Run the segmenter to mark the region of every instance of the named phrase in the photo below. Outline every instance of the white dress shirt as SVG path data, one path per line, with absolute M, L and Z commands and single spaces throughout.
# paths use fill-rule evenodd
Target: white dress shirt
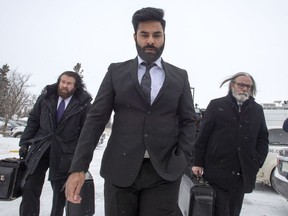
M 68 105 L 73 95 L 71 95 L 71 96 L 65 99 L 64 99 L 59 96 L 58 99 L 57 108 L 57 110 L 59 106 L 61 101 L 64 100 L 65 104 L 65 110 Z
M 165 73 L 162 66 L 161 61 L 161 57 L 154 62 L 157 65 L 150 69 L 151 85 L 151 104 L 152 104 L 159 92 L 164 82 L 165 77 Z M 143 65 L 141 65 L 142 62 L 146 62 L 143 60 L 138 56 L 138 80 L 140 85 L 141 83 L 141 81 L 146 69 L 147 68 Z

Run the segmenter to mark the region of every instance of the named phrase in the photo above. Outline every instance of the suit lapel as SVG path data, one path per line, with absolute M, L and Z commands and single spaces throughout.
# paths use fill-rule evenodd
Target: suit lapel
M 130 68 L 129 67 L 130 75 L 135 86 L 135 87 L 144 100 L 147 101 L 139 83 L 138 76 L 138 58 L 136 57 L 132 62 Z M 171 67 L 162 60 L 162 63 L 161 61 L 164 70 L 165 76 L 165 78 L 163 84 L 154 101 L 153 104 L 157 101 L 166 90 L 169 84 L 170 77 L 171 71 Z
M 163 84 L 156 97 L 153 103 L 155 103 L 161 96 L 166 90 L 169 84 L 170 76 L 169 76 L 171 72 L 170 73 L 170 69 L 169 65 L 167 65 L 163 60 L 161 61 L 165 75 L 165 78 Z
M 132 81 L 136 89 L 143 98 L 143 100 L 147 101 L 145 97 L 144 93 L 139 83 L 138 76 L 138 58 L 136 57 L 132 62 L 129 69 L 131 78 L 132 78 Z

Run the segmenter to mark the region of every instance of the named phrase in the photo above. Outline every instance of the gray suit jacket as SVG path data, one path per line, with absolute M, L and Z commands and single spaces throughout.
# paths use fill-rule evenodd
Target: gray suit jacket
M 123 187 L 129 186 L 134 182 L 141 167 L 145 150 L 148 151 L 151 161 L 156 171 L 163 179 L 170 180 L 175 180 L 180 177 L 186 167 L 192 158 L 192 144 L 195 138 L 195 126 L 197 118 L 194 109 L 193 102 L 187 72 L 163 61 L 162 64 L 165 71 L 165 79 L 162 87 L 152 105 L 147 102 L 138 81 L 137 76 L 138 65 L 137 58 L 121 63 L 114 63 L 109 66 L 108 71 L 99 89 L 98 93 L 90 111 L 87 116 L 77 147 L 72 163 L 70 172 L 77 171 L 87 171 L 93 156 L 93 152 L 113 110 L 114 112 L 114 117 L 111 135 L 108 142 L 103 156 L 101 168 L 101 176 L 111 183 Z

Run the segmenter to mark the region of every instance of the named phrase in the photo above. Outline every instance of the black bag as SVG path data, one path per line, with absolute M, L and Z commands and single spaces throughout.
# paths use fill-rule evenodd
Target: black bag
M 215 202 L 216 194 L 213 188 L 201 177 L 197 177 L 193 175 L 189 175 L 184 174 L 182 177 L 179 191 L 179 195 L 178 202 L 179 208 L 183 216 L 214 216 Z
M 85 177 L 85 181 L 81 189 L 80 195 L 82 199 L 80 204 L 75 204 L 71 202 L 67 201 L 66 202 L 66 216 L 90 216 L 94 215 L 95 211 L 95 194 L 94 183 L 92 175 L 88 172 L 87 172 Z
M 0 200 L 12 200 L 17 198 L 21 196 L 22 194 L 22 189 L 24 185 L 25 179 L 25 172 L 26 168 L 24 159 L 14 158 L 7 158 L 0 160 Z

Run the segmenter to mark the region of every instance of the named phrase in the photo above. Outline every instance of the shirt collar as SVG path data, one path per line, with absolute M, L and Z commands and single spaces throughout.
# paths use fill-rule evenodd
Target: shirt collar
M 160 56 L 154 63 L 155 64 L 162 69 L 164 69 L 162 67 L 161 58 Z M 137 58 L 138 56 L 138 66 L 143 62 L 145 62 L 138 54 Z
M 58 99 L 58 105 L 63 99 L 65 101 L 66 107 L 67 105 L 70 101 L 73 95 L 71 95 L 71 96 L 65 99 L 64 99 L 59 96 Z

